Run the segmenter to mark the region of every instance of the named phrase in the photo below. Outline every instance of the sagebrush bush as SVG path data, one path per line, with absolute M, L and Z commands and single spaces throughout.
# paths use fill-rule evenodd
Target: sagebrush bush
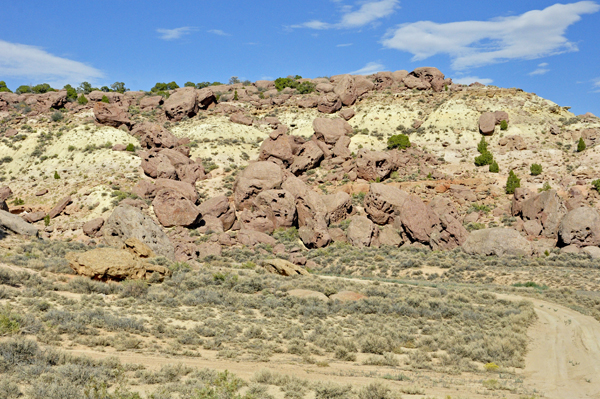
M 542 172 L 542 166 L 539 164 L 535 164 L 535 163 L 530 166 L 530 171 L 531 175 L 536 176 L 541 174 Z
M 52 115 L 51 117 L 52 121 L 57 122 L 61 121 L 63 119 L 63 115 L 62 112 L 58 111 L 55 111 Z

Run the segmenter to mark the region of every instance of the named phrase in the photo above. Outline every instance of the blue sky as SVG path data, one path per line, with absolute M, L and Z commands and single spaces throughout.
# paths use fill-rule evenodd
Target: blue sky
M 570 3 L 507 1 L 500 2 L 468 1 L 335 0 L 303 1 L 160 1 L 156 0 L 48 1 L 29 0 L 25 2 L 3 2 L 0 30 L 0 78 L 13 90 L 22 84 L 50 83 L 56 87 L 89 81 L 96 85 L 107 85 L 122 80 L 131 90 L 147 90 L 157 82 L 217 81 L 226 82 L 232 75 L 253 81 L 297 74 L 307 77 L 327 76 L 344 73 L 368 73 L 384 70 L 413 69 L 420 66 L 434 66 L 456 81 L 468 83 L 476 80 L 502 87 L 518 87 L 572 108 L 577 115 L 588 111 L 600 116 L 600 1 L 583 1 Z

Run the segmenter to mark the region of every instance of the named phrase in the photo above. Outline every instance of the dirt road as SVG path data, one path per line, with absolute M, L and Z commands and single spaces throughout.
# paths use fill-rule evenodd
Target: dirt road
M 600 323 L 591 317 L 583 315 L 566 307 L 539 300 L 532 300 L 539 319 L 529 330 L 528 334 L 531 340 L 528 354 L 526 358 L 525 379 L 525 386 L 536 390 L 543 394 L 545 398 L 568 398 L 572 399 L 585 398 L 600 398 Z

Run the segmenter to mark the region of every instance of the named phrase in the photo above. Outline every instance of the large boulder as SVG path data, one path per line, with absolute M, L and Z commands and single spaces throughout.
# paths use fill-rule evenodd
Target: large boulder
M 272 237 L 267 234 L 261 232 L 250 230 L 245 229 L 241 229 L 237 235 L 237 241 L 241 244 L 250 247 L 254 246 L 258 244 L 265 244 L 273 246 L 277 245 L 277 241 Z
M 354 77 L 351 75 L 344 75 L 340 80 L 336 82 L 336 86 L 334 87 L 333 92 L 338 95 L 343 105 L 348 106 L 353 105 L 357 98 L 354 88 Z
M 404 78 L 403 82 L 407 88 L 411 89 L 424 90 L 431 88 L 431 84 L 411 74 L 410 74 Z
M 316 141 L 311 140 L 303 144 L 300 148 L 297 155 L 294 158 L 293 162 L 290 166 L 290 172 L 296 175 L 299 175 L 306 171 L 317 167 L 324 158 L 324 153 Z
M 395 214 L 399 211 L 405 201 L 408 197 L 407 193 L 395 187 L 380 183 L 374 183 L 369 186 L 369 191 L 365 197 L 364 202 L 364 209 L 368 216 L 376 223 L 380 225 L 384 225 L 392 222 Z
M 194 204 L 198 202 L 198 194 L 194 185 L 190 184 L 190 183 L 168 179 L 158 178 L 155 182 L 155 196 L 158 191 L 162 189 L 168 189 L 177 192 L 190 201 Z
M 316 118 L 313 122 L 313 128 L 316 138 L 332 146 L 343 136 L 352 134 L 353 130 L 351 125 L 343 119 L 337 118 L 333 119 L 329 118 Z
M 180 226 L 189 227 L 197 225 L 201 217 L 200 212 L 193 202 L 189 200 L 186 196 L 179 191 L 173 189 L 166 188 L 158 190 L 152 204 L 154 211 L 160 223 L 166 227 Z
M 9 186 L 4 186 L 0 188 L 0 201 L 5 201 L 10 198 L 13 194 L 13 193 Z
M 342 108 L 342 102 L 340 98 L 337 94 L 333 93 L 327 93 L 319 98 L 317 107 L 318 111 L 327 114 L 332 114 L 338 111 Z
M 437 92 L 441 92 L 445 85 L 444 80 L 445 76 L 439 69 L 432 67 L 421 67 L 414 70 L 411 74 L 418 78 L 423 82 L 429 83 L 433 90 Z
M 417 241 L 423 244 L 429 244 L 431 236 L 433 232 L 439 230 L 440 220 L 438 216 L 416 195 L 409 195 L 402 204 L 399 217 L 405 231 L 413 241 Z
M 256 208 L 263 211 L 272 225 L 272 230 L 279 228 L 290 228 L 296 223 L 296 203 L 294 195 L 288 191 L 279 189 L 280 190 L 266 190 L 257 195 L 254 202 Z
M 388 152 L 370 151 L 362 148 L 358 153 L 356 161 L 357 171 L 357 175 L 358 177 L 368 181 L 383 180 L 389 176 L 391 172 L 395 170 L 395 165 L 394 161 Z
M 283 178 L 281 168 L 275 163 L 263 161 L 251 163 L 241 172 L 238 175 L 234 184 L 234 197 L 236 208 L 242 210 L 253 205 L 253 200 L 260 192 L 272 189 L 280 189 Z
M 557 194 L 556 190 L 549 190 L 532 196 L 524 201 L 522 205 L 522 216 L 524 221 L 538 221 L 543 227 L 542 235 L 546 237 L 556 237 L 561 220 L 566 213 L 566 209 Z
M 479 130 L 482 135 L 492 135 L 494 132 L 496 124 L 496 115 L 492 112 L 485 112 L 480 116 L 479 123 Z
M 489 229 L 476 230 L 470 233 L 467 239 L 461 247 L 467 253 L 473 255 L 490 255 L 503 256 L 507 255 L 518 256 L 528 256 L 532 254 L 532 247 L 530 242 L 528 241 L 515 230 L 506 228 L 493 228 Z
M 468 231 L 464 228 L 463 224 L 454 217 L 449 214 L 444 214 L 439 216 L 442 229 L 441 231 L 435 230 L 430 234 L 430 244 L 433 249 L 444 250 L 451 250 L 464 244 L 469 235 Z
M 82 253 L 67 253 L 65 257 L 76 274 L 86 276 L 96 280 L 103 280 L 101 281 L 114 280 L 119 281 L 129 279 L 138 279 L 147 280 L 155 273 L 159 276 L 159 280 L 163 280 L 165 276 L 171 276 L 171 271 L 165 267 L 152 264 L 141 259 L 127 250 L 111 248 L 98 248 Z
M 353 210 L 352 203 L 352 198 L 345 192 L 341 191 L 335 193 L 322 196 L 323 203 L 325 204 L 326 212 L 327 212 L 326 219 L 331 224 L 337 223 L 347 218 L 351 214 Z
M 232 228 L 236 218 L 235 210 L 226 196 L 217 196 L 201 203 L 198 208 L 203 218 L 210 216 L 217 218 L 222 222 L 224 232 Z
M 304 220 L 304 224 L 300 227 L 298 233 L 301 240 L 307 248 L 321 248 L 326 246 L 333 240 L 329 232 L 325 219 L 318 214 L 315 218 L 308 218 Z
M 361 248 L 370 246 L 377 233 L 377 229 L 373 222 L 366 217 L 357 215 L 352 217 L 349 225 L 347 229 L 347 237 L 349 242 L 354 246 Z
M 101 235 L 101 229 L 105 222 L 103 218 L 97 218 L 89 221 L 83 224 L 83 233 L 88 236 L 91 237 L 100 237 Z
M 512 200 L 511 205 L 511 212 L 513 216 L 518 216 L 522 214 L 523 209 L 523 205 L 525 201 L 534 195 L 532 191 L 526 188 L 519 187 L 515 189 Z
M 109 104 L 102 102 L 98 102 L 94 104 L 93 111 L 96 122 L 102 125 L 110 126 L 118 128 L 124 124 L 128 128 L 131 124 L 130 119 L 126 109 L 116 104 Z
M 185 117 L 192 117 L 196 115 L 199 109 L 197 94 L 195 88 L 191 87 L 186 87 L 175 90 L 164 103 L 163 106 L 167 117 L 172 120 L 179 121 Z
M 31 236 L 38 236 L 38 229 L 25 221 L 20 217 L 18 215 L 14 215 L 4 210 L 0 210 L 0 228 L 7 229 L 17 234 Z
M 61 199 L 48 214 L 51 220 L 52 219 L 53 219 L 61 214 L 67 206 L 73 202 L 71 196 L 68 196 Z
M 138 209 L 128 205 L 119 205 L 105 222 L 101 230 L 104 241 L 110 246 L 121 248 L 126 240 L 133 237 L 147 245 L 158 255 L 174 260 L 174 251 L 173 246 L 169 239 L 164 232 L 150 217 L 145 215 Z
M 266 259 L 261 262 L 263 268 L 268 272 L 274 274 L 278 274 L 284 276 L 309 275 L 309 272 L 303 268 L 283 259 Z
M 258 159 L 261 161 L 268 161 L 280 164 L 286 167 L 294 162 L 295 143 L 293 139 L 284 132 L 284 129 L 277 129 L 272 132 L 267 139 L 264 140 L 261 146 Z
M 574 209 L 567 213 L 563 218 L 560 224 L 558 233 L 559 243 L 560 246 L 574 245 L 578 247 L 593 246 L 600 246 L 600 216 L 597 210 L 587 206 L 583 206 Z
M 147 122 L 144 122 L 136 125 L 132 130 L 131 134 L 139 139 L 142 148 L 152 149 L 153 148 L 174 148 L 178 146 L 178 138 L 166 129 L 158 124 Z
M 48 92 L 37 96 L 38 104 L 43 112 L 51 109 L 59 109 L 63 108 L 67 103 L 67 90 L 61 90 L 54 92 Z

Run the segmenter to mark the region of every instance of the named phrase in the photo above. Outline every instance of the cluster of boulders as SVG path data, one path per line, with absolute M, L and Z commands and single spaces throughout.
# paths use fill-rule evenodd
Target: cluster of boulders
M 57 110 L 65 107 L 68 103 L 66 90 L 61 90 L 63 91 L 50 92 L 39 94 L 30 93 L 18 94 L 7 92 L 0 92 L 0 112 L 4 111 L 8 111 L 13 107 L 19 104 L 31 108 L 30 115 L 34 115 L 39 114 L 53 110 Z

